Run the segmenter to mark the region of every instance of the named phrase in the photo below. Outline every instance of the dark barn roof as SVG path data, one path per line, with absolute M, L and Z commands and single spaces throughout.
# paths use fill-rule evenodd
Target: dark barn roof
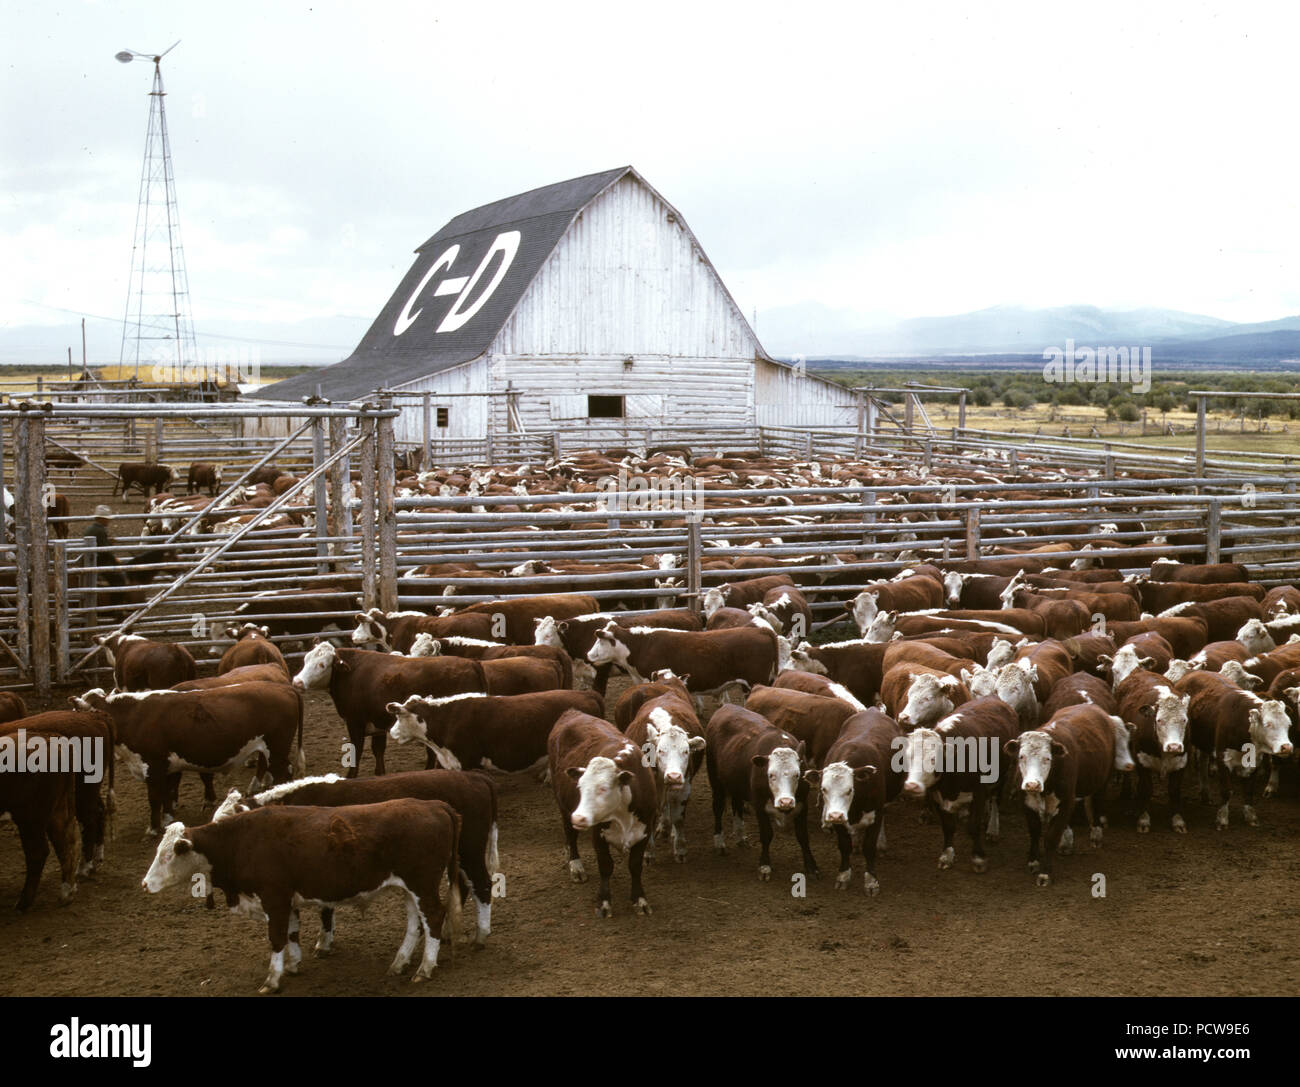
M 398 386 L 481 357 L 513 312 L 523 295 L 580 210 L 633 169 L 622 167 L 535 189 L 459 214 L 416 250 L 417 259 L 353 353 L 344 361 L 263 387 L 255 395 L 259 398 L 294 400 L 314 394 L 319 384 L 325 397 L 335 401 L 355 400 L 377 388 Z M 457 327 L 437 331 L 456 307 L 458 315 L 472 309 L 500 270 L 503 258 L 499 255 L 482 265 L 499 237 L 518 230 L 518 247 L 499 284 L 473 316 Z M 430 276 L 432 264 L 456 245 L 454 257 Z M 477 282 L 469 282 L 482 266 Z

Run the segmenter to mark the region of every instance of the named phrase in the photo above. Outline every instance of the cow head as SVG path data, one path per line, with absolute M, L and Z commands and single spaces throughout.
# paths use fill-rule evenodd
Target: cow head
M 568 622 L 559 620 L 549 615 L 534 620 L 535 632 L 534 644 L 554 647 L 560 649 L 565 648 L 561 635 L 568 629 Z
M 682 791 L 690 780 L 690 765 L 692 755 L 704 751 L 705 741 L 703 737 L 690 735 L 684 728 L 674 722 L 668 711 L 658 706 L 650 712 L 646 727 L 647 742 L 653 747 L 652 763 L 669 792 Z
M 1156 698 L 1154 704 L 1149 703 L 1141 707 L 1139 711 L 1145 719 L 1152 723 L 1160 749 L 1164 754 L 1179 755 L 1186 752 L 1190 696 L 1178 694 L 1168 687 L 1160 686 L 1155 688 Z
M 960 606 L 962 589 L 967 579 L 967 575 L 959 572 L 951 571 L 945 573 L 943 579 L 943 587 L 946 604 L 951 608 L 956 608 Z
M 994 694 L 997 688 L 997 669 L 981 666 L 977 664 L 973 672 L 963 668 L 960 674 L 962 682 L 966 684 L 973 697 L 980 698 Z
M 1276 643 L 1265 624 L 1257 619 L 1251 619 L 1236 632 L 1236 640 L 1240 643 L 1250 656 L 1257 656 L 1270 651 L 1276 648 Z
M 407 656 L 412 657 L 431 657 L 441 655 L 441 642 L 427 632 L 417 634 L 408 651 Z
M 1025 732 L 1004 744 L 1004 752 L 1017 759 L 1023 792 L 1038 795 L 1043 794 L 1054 760 L 1064 757 L 1067 753 L 1066 747 L 1048 733 L 1040 729 Z
M 805 745 L 801 740 L 797 749 L 786 746 L 777 747 L 766 755 L 753 755 L 752 764 L 765 773 L 771 797 L 772 808 L 778 813 L 793 812 L 797 809 L 797 795 L 801 774 L 801 764 L 805 751 Z
M 1205 662 L 1193 662 L 1176 658 L 1171 660 L 1169 665 L 1163 677 L 1172 683 L 1176 683 L 1191 671 L 1200 670 Z
M 1289 758 L 1293 753 L 1293 746 L 1289 738 L 1290 721 L 1284 702 L 1277 700 L 1260 700 L 1258 705 L 1250 710 L 1248 715 L 1250 739 L 1255 743 L 1257 752 L 1280 758 Z
M 1254 691 L 1263 685 L 1263 680 L 1259 677 L 1247 672 L 1242 663 L 1235 660 L 1225 662 L 1219 673 L 1222 677 L 1243 690 Z
M 196 851 L 193 842 L 185 836 L 186 828 L 183 823 L 176 821 L 167 826 L 157 848 L 153 861 L 141 884 L 143 890 L 153 893 L 157 893 L 169 887 L 188 883 L 194 874 L 209 874 L 213 867 L 206 857 Z
M 76 710 L 84 712 L 108 712 L 110 703 L 106 692 L 101 688 L 97 688 L 86 691 L 83 696 L 69 696 L 69 702 Z
M 764 626 L 771 630 L 774 635 L 780 635 L 784 629 L 784 625 L 776 613 L 764 603 L 755 603 L 748 606 L 747 610 L 752 617 L 755 625 Z
M 385 615 L 380 609 L 373 608 L 368 611 L 358 613 L 358 625 L 352 633 L 351 638 L 353 645 L 360 646 L 375 644 L 383 646 L 387 645 L 387 629 L 384 623 Z
M 292 685 L 299 690 L 324 689 L 328 688 L 334 668 L 340 665 L 334 645 L 328 641 L 322 641 L 315 645 L 305 654 L 301 670 L 293 677 Z
M 1116 689 L 1127 677 L 1137 670 L 1154 668 L 1156 662 L 1155 658 L 1139 656 L 1139 652 L 1136 646 L 1127 644 L 1120 647 L 1113 657 L 1101 656 L 1098 662 L 1108 664 L 1113 686 Z
M 255 638 L 270 639 L 270 629 L 266 626 L 260 626 L 250 622 L 238 627 L 232 625 L 226 628 L 226 636 L 233 639 L 237 642 L 246 638 Z
M 417 695 L 409 696 L 403 703 L 391 702 L 386 704 L 385 710 L 394 716 L 394 723 L 389 730 L 389 736 L 400 744 L 414 741 L 424 744 L 433 754 L 438 764 L 445 769 L 462 770 L 462 764 L 456 755 L 447 747 L 440 743 L 442 730 L 438 726 L 437 709 L 446 703 L 467 698 L 483 697 L 479 694 L 461 694 L 438 699 Z
M 847 826 L 857 784 L 865 782 L 877 772 L 875 765 L 852 767 L 846 762 L 838 761 L 828 765 L 819 773 L 815 768 L 804 772 L 804 778 L 812 787 L 820 786 L 822 801 L 822 826 Z
M 894 636 L 898 614 L 895 610 L 885 612 L 878 612 L 871 622 L 863 637 L 864 641 L 871 644 L 880 644 L 890 641 Z
M 1125 773 L 1133 771 L 1135 767 L 1131 751 L 1131 738 L 1136 729 L 1118 716 L 1110 714 L 1109 718 L 1114 736 L 1114 749 L 1113 766 L 1116 771 Z
M 1023 571 L 1018 571 L 1012 578 L 999 597 L 1002 610 L 1014 608 L 1016 595 L 1022 590 L 1026 588 Z
M 895 740 L 895 769 L 904 773 L 902 792 L 905 797 L 919 799 L 938 783 L 942 764 L 943 737 L 932 728 L 920 727 Z
M 790 667 L 794 669 L 820 675 L 829 675 L 828 670 L 822 662 L 812 657 L 810 652 L 813 648 L 810 642 L 804 641 L 790 653 Z
M 996 669 L 1004 664 L 1009 663 L 1014 659 L 1016 647 L 1008 640 L 995 637 L 986 659 L 986 668 L 991 669 Z
M 906 700 L 903 710 L 897 715 L 897 723 L 906 729 L 923 726 L 949 715 L 955 707 L 953 696 L 961 684 L 958 678 L 950 675 L 938 676 L 927 673 L 921 673 L 914 676 L 908 687 Z
M 711 618 L 721 607 L 725 606 L 728 593 L 726 586 L 709 588 L 703 598 L 702 606 L 706 618 Z
M 570 816 L 570 824 L 577 830 L 588 829 L 609 821 L 620 812 L 628 809 L 631 801 L 631 785 L 634 779 L 632 771 L 620 768 L 614 760 L 604 756 L 596 756 L 584 767 L 567 767 L 566 774 L 578 784 L 579 800 Z
M 612 619 L 606 626 L 596 632 L 595 640 L 587 655 L 587 661 L 594 665 L 615 664 L 629 671 L 630 648 L 619 637 L 621 631 Z
M 851 613 L 860 633 L 865 635 L 871 622 L 876 616 L 879 610 L 878 606 L 879 592 L 863 591 L 855 597 L 851 605 Z

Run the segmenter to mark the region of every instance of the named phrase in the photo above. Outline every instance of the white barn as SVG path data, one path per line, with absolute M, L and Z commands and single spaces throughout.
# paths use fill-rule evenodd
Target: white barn
M 380 388 L 431 395 L 435 441 L 562 429 L 599 443 L 658 427 L 846 426 L 858 422 L 858 399 L 845 387 L 800 372 L 768 355 L 680 213 L 629 166 L 561 182 L 473 209 L 454 218 L 416 250 L 416 260 L 353 354 L 340 363 L 261 388 L 258 399 L 297 400 L 317 390 L 334 402 L 357 400 Z M 395 438 L 417 444 L 423 437 L 423 403 L 405 398 Z

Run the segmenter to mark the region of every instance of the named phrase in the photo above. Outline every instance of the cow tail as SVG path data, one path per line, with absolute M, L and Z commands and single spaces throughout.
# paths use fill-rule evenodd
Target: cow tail
M 452 841 L 447 870 L 448 886 L 448 899 L 442 931 L 442 938 L 447 942 L 454 960 L 456 938 L 461 929 L 462 894 L 460 883 L 460 865 L 459 856 L 462 825 L 462 816 L 448 804 L 447 809 L 451 817 L 452 831 Z
M 297 747 L 296 768 L 298 777 L 306 776 L 307 764 L 303 743 L 303 735 L 305 712 L 305 699 L 300 693 L 298 712 L 299 719 L 298 726 Z

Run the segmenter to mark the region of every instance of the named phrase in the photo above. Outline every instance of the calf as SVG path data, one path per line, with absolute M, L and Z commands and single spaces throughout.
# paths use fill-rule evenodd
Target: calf
M 150 495 L 151 488 L 157 494 L 170 488 L 175 475 L 174 470 L 168 466 L 154 463 L 121 463 L 112 491 L 113 496 L 117 494 L 119 488 L 124 499 L 130 489 L 138 487 L 147 499 Z
M 623 628 L 610 621 L 599 633 L 587 657 L 592 664 L 615 664 L 639 683 L 652 673 L 667 668 L 675 674 L 687 676 L 687 686 L 693 693 L 718 695 L 734 686 L 746 688 L 770 682 L 777 672 L 777 642 L 772 632 L 755 627 L 696 632 L 688 632 L 641 627 Z
M 1128 674 L 1115 690 L 1119 716 L 1132 729 L 1131 750 L 1137 764 L 1138 792 L 1138 831 L 1143 834 L 1150 830 L 1149 800 L 1152 794 L 1153 772 L 1167 780 L 1172 828 L 1176 833 L 1186 833 L 1186 824 L 1182 814 L 1181 782 L 1188 756 L 1189 697 L 1173 687 L 1164 677 L 1140 668 Z
M 772 874 L 770 847 L 773 835 L 772 817 L 793 816 L 795 835 L 802 853 L 804 872 L 815 877 L 819 874 L 809 846 L 807 823 L 807 797 L 809 785 L 802 776 L 806 745 L 755 712 L 737 706 L 723 705 L 713 714 L 706 727 L 706 763 L 713 803 L 715 853 L 726 854 L 721 815 L 730 798 L 738 845 L 746 845 L 744 814 L 746 803 L 756 811 L 760 835 L 759 880 L 769 881 Z
M 549 770 L 569 854 L 569 873 L 576 883 L 587 878 L 577 848 L 577 832 L 590 829 L 600 877 L 596 911 L 599 918 L 612 916 L 610 880 L 614 866 L 610 848 L 612 844 L 627 853 L 633 911 L 642 914 L 652 913 L 641 882 L 643 861 L 656 813 L 655 784 L 639 748 L 604 719 L 572 708 L 557 719 L 546 744 Z
M 404 798 L 446 801 L 462 818 L 457 854 L 459 869 L 468 881 L 476 906 L 475 945 L 485 946 L 491 923 L 492 879 L 499 870 L 498 839 L 498 801 L 496 784 L 484 773 L 426 769 L 371 778 L 341 779 L 336 775 L 301 779 L 242 800 L 243 807 L 251 808 L 273 805 L 336 807 L 359 804 L 373 804 Z M 334 931 L 334 908 L 321 909 L 321 933 L 315 950 L 322 957 L 332 950 Z
M 291 676 L 291 672 L 280 651 L 270 639 L 269 627 L 247 623 L 240 627 L 228 627 L 226 635 L 235 639 L 235 644 L 225 651 L 219 662 L 217 671 L 220 675 L 241 667 L 269 664 L 278 666 L 287 678 Z
M 1030 837 L 1029 870 L 1037 875 L 1037 885 L 1044 888 L 1052 882 L 1052 856 L 1057 849 L 1066 854 L 1073 851 L 1073 835 L 1069 825 L 1077 797 L 1083 797 L 1091 829 L 1090 838 L 1094 847 L 1100 847 L 1106 822 L 1103 808 L 1105 789 L 1115 762 L 1117 729 L 1123 729 L 1123 722 L 1090 704 L 1063 708 L 1045 725 L 1006 742 L 1005 751 L 1017 760 Z M 1042 820 L 1045 815 L 1049 821 L 1041 854 Z
M 209 496 L 214 498 L 223 478 L 221 467 L 212 463 L 197 461 L 190 464 L 187 479 L 187 494 L 194 494 L 196 490 L 207 489 Z
M 995 841 L 1000 833 L 998 805 L 1010 760 L 1003 755 L 1004 746 L 1017 732 L 1016 712 L 998 697 L 986 697 L 965 703 L 958 711 L 942 718 L 934 728 L 918 728 L 905 736 L 895 755 L 895 764 L 905 778 L 901 791 L 905 797 L 915 800 L 927 798 L 939 809 L 945 844 L 938 860 L 939 869 L 950 869 L 955 859 L 954 839 L 957 810 L 970 803 L 969 827 L 972 838 L 972 869 L 978 873 L 987 870 L 985 835 Z
M 115 743 L 126 749 L 131 772 L 146 783 L 150 810 L 149 835 L 158 836 L 175 809 L 182 771 L 197 771 L 205 784 L 205 806 L 216 807 L 213 775 L 231 772 L 257 757 L 256 781 L 264 779 L 268 770 L 273 784 L 283 783 L 291 777 L 291 753 L 296 733 L 298 772 L 306 769 L 302 743 L 303 704 L 301 695 L 287 684 L 262 682 L 184 692 L 165 690 L 107 695 L 99 688 L 69 699 L 77 710 L 105 712 L 113 721 Z
M 895 765 L 895 753 L 904 741 L 902 732 L 891 718 L 877 710 L 871 709 L 853 715 L 845 721 L 836 740 L 826 753 L 822 770 L 810 769 L 803 774 L 810 785 L 820 788 L 823 826 L 833 828 L 839 849 L 840 863 L 834 889 L 846 890 L 852 878 L 851 852 L 855 839 L 865 862 L 864 889 L 869 897 L 880 893 L 880 884 L 876 874 L 877 849 L 883 830 L 884 807 L 902 791 L 903 775 Z
M 347 729 L 350 744 L 344 748 L 348 777 L 356 777 L 366 734 L 370 734 L 377 775 L 385 774 L 385 749 L 393 717 L 387 706 L 415 695 L 438 698 L 454 694 L 487 693 L 487 680 L 481 662 L 455 657 L 409 658 L 359 649 L 336 649 L 330 642 L 322 642 L 307 652 L 301 669 L 292 682 L 297 690 L 328 689 L 338 713 Z
M 1216 815 L 1216 830 L 1228 827 L 1231 792 L 1231 776 L 1234 772 L 1243 779 L 1244 804 L 1243 818 L 1247 825 L 1259 825 L 1253 805 L 1255 774 L 1262 757 L 1285 759 L 1294 753 L 1289 736 L 1290 721 L 1283 701 L 1263 699 L 1253 693 L 1240 690 L 1218 674 L 1193 670 L 1176 683 L 1176 691 L 1190 697 L 1188 712 L 1191 742 L 1205 756 L 1200 760 L 1202 800 L 1209 800 L 1208 776 L 1211 762 L 1218 767 L 1221 803 Z
M 703 760 L 705 740 L 689 694 L 679 682 L 660 693 L 640 703 L 631 721 L 618 727 L 643 754 L 653 772 L 660 822 L 670 830 L 674 861 L 685 862 L 685 812 L 691 793 L 693 780 Z M 651 835 L 649 849 L 653 858 L 655 828 Z
M 115 685 L 119 690 L 132 691 L 160 690 L 196 677 L 196 666 L 192 655 L 183 646 L 149 640 L 134 634 L 115 634 L 95 638 L 105 651 L 113 668 Z
M 604 700 L 593 691 L 550 691 L 511 695 L 458 694 L 437 698 L 414 695 L 385 707 L 395 720 L 389 734 L 400 743 L 416 740 L 429 748 L 427 766 L 439 765 L 447 769 L 490 769 L 505 772 L 542 771 L 547 755 L 547 738 L 556 721 L 570 709 L 593 715 L 604 713 Z
M 850 704 L 839 699 L 797 691 L 759 685 L 751 691 L 745 703 L 745 708 L 761 715 L 773 724 L 794 736 L 806 746 L 809 765 L 814 768 L 821 767 L 826 754 L 834 744 L 845 721 L 858 711 Z
M 299 911 L 304 905 L 331 910 L 344 903 L 364 903 L 386 887 L 397 886 L 406 895 L 407 931 L 388 973 L 402 974 L 423 937 L 424 953 L 411 981 L 428 980 L 436 966 L 441 938 L 453 939 L 459 926 L 460 900 L 458 860 L 461 816 L 443 800 L 402 799 L 338 807 L 273 806 L 231 815 L 203 826 L 187 827 L 177 821 L 168 826 L 141 887 L 153 894 L 171 886 L 188 886 L 197 874 L 223 893 L 232 912 L 264 912 L 272 951 L 269 974 L 258 992 L 278 992 L 284 973 L 297 974 L 301 962 Z M 447 906 L 439 899 L 439 885 L 445 871 L 449 882 Z

